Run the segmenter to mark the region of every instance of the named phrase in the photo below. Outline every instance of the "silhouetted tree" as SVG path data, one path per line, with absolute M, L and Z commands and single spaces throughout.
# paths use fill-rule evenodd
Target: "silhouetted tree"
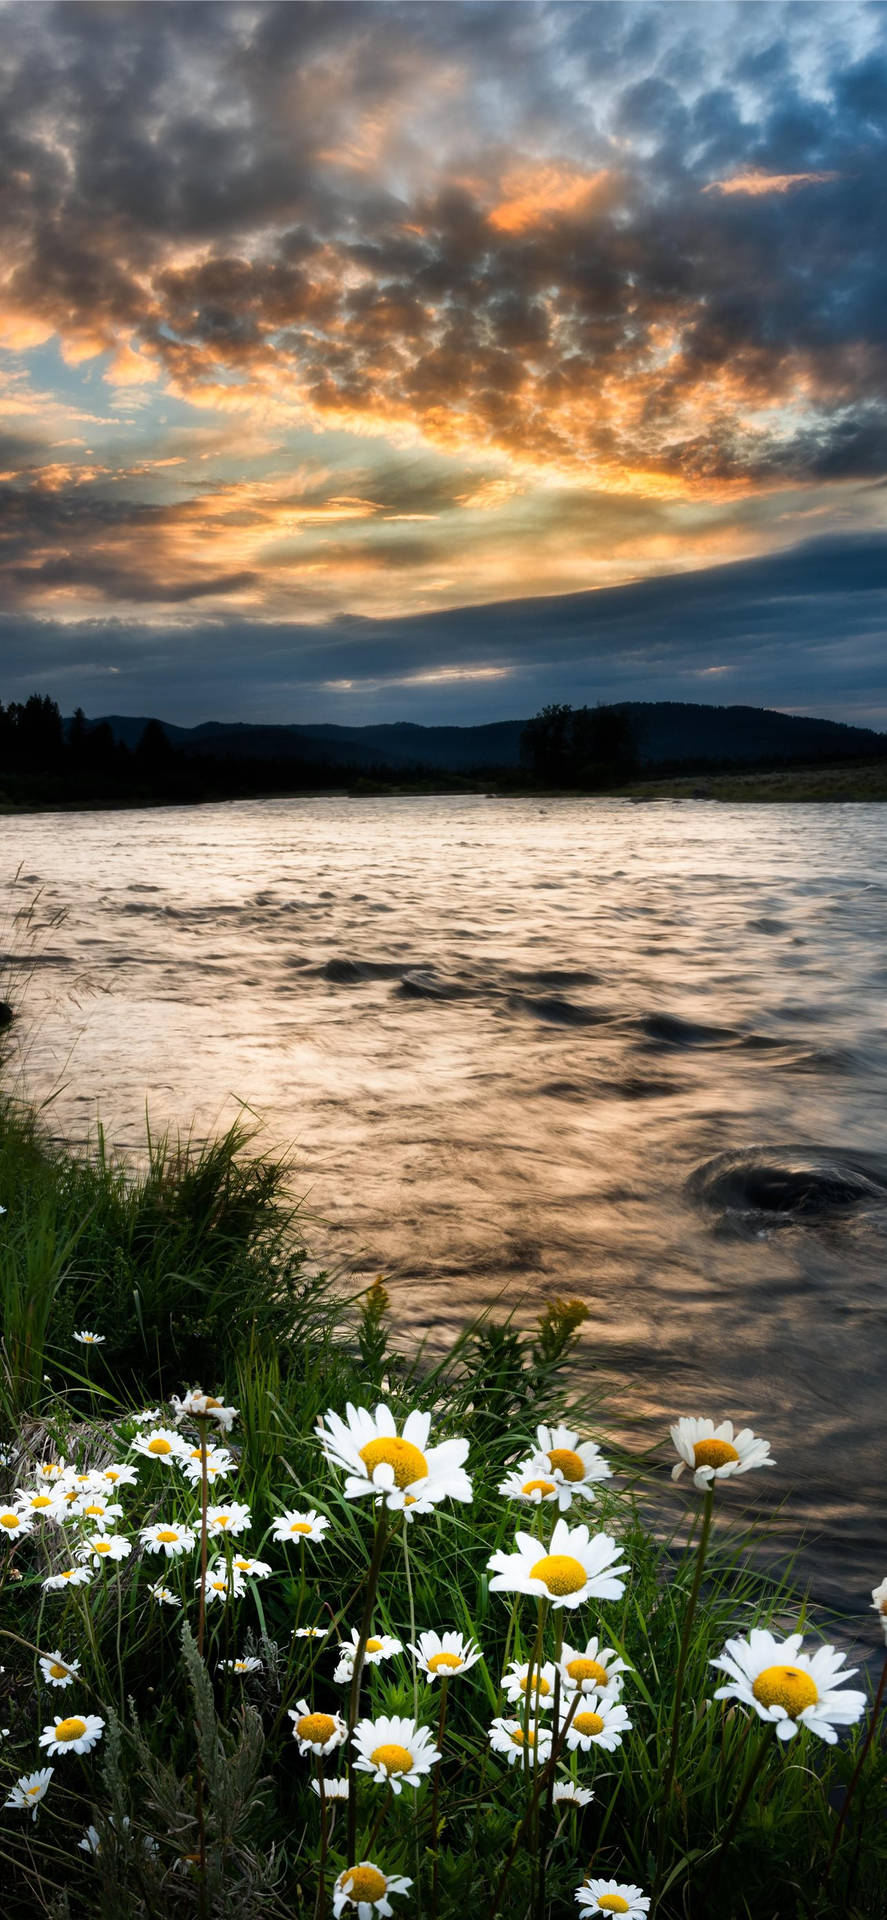
M 605 706 L 573 708 L 567 704 L 550 704 L 528 723 L 521 735 L 521 756 L 539 778 L 551 786 L 576 787 L 594 790 L 615 784 L 631 775 L 637 764 L 637 751 L 631 724 L 627 715 L 618 708 Z

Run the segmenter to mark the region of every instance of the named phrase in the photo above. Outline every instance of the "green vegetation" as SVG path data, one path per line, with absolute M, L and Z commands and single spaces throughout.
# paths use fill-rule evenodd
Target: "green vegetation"
M 657 1920 L 870 1919 L 887 1907 L 887 1762 L 864 1717 L 833 1747 L 805 1729 L 789 1743 L 740 1705 L 715 1703 L 711 1658 L 756 1623 L 822 1637 L 794 1596 L 756 1573 L 736 1526 L 717 1527 L 705 1559 L 694 1542 L 654 1537 L 648 1513 L 671 1463 L 605 1449 L 617 1477 L 597 1482 L 593 1504 L 574 1503 L 564 1520 L 610 1534 L 628 1567 L 622 1593 L 565 1612 L 517 1592 L 490 1590 L 490 1556 L 514 1551 L 515 1527 L 534 1533 L 544 1557 L 558 1507 L 522 1505 L 499 1491 L 505 1475 L 539 1447 L 535 1429 L 569 1411 L 570 1427 L 600 1437 L 601 1407 L 578 1395 L 571 1363 L 582 1307 L 550 1302 L 530 1328 L 485 1318 L 442 1353 L 404 1348 L 382 1283 L 356 1297 L 308 1262 L 286 1162 L 262 1156 L 241 1129 L 210 1145 L 151 1141 L 143 1169 L 123 1167 L 101 1139 L 91 1156 L 51 1147 L 30 1110 L 7 1095 L 0 1104 L 1 1513 L 25 1514 L 30 1532 L 0 1541 L 0 1800 L 49 1759 L 37 1736 L 57 1718 L 105 1723 L 92 1750 L 56 1754 L 46 1796 L 0 1813 L 6 1915 L 50 1920 L 329 1916 L 336 1879 L 360 1858 L 414 1884 L 392 1898 L 393 1914 L 435 1920 L 566 1920 L 588 1875 L 644 1888 Z M 561 1627 L 580 1649 L 594 1633 L 627 1662 L 622 1699 L 631 1723 L 616 1746 L 556 1754 L 556 1777 L 594 1790 L 580 1810 L 549 1796 L 549 1780 L 490 1748 L 490 1721 L 530 1713 L 504 1704 L 500 1681 L 511 1660 L 551 1659 Z M 345 1475 L 317 1445 L 315 1422 L 348 1404 L 391 1407 L 399 1432 L 412 1409 L 432 1415 L 432 1442 L 467 1439 L 472 1501 L 446 1500 L 413 1518 L 343 1496 Z M 348 1857 L 349 1806 L 315 1793 L 311 1779 L 346 1776 L 344 1746 L 320 1763 L 300 1753 L 289 1712 L 347 1716 L 355 1689 L 333 1679 L 338 1644 L 363 1627 L 403 1647 L 358 1672 L 361 1716 L 401 1715 L 442 1736 L 442 1763 L 400 1793 L 355 1772 L 356 1853 Z M 172 1431 L 170 1398 L 198 1377 L 238 1411 L 231 1433 L 216 1436 L 234 1458 L 219 1487 L 200 1485 L 208 1415 L 183 1421 L 198 1478 L 146 1451 L 142 1406 Z M 415 1669 L 407 1648 L 425 1628 L 474 1636 L 484 1657 L 443 1687 Z M 249 1508 L 249 1531 L 208 1539 L 209 1567 L 220 1562 L 228 1598 L 201 1606 L 202 1513 L 228 1501 Z M 122 1510 L 103 1523 L 131 1549 L 117 1561 L 87 1547 L 103 1517 L 76 1508 L 117 1495 Z M 139 1535 L 157 1524 L 191 1531 L 185 1553 L 148 1552 Z M 327 1527 L 277 1540 L 273 1525 L 285 1511 L 318 1515 Z M 80 1663 L 71 1685 L 57 1689 L 44 1678 L 39 1656 Z M 17 1501 L 17 1487 L 63 1500 L 60 1523 Z M 54 1589 L 43 1581 L 82 1562 L 92 1579 Z M 271 1569 L 236 1584 L 235 1559 L 243 1551 Z M 718 1516 L 742 1510 L 735 1480 L 718 1488 Z M 841 1830 L 835 1810 L 860 1758 L 859 1778 Z M 100 1478 L 110 1462 L 136 1466 L 134 1484 Z M 690 1488 L 686 1509 L 698 1528 L 703 1504 Z M 239 1657 L 262 1665 L 241 1674 L 222 1664 Z M 65 1473 L 43 1481 L 47 1463 L 65 1460 Z M 160 1582 L 180 1605 L 153 1597 Z

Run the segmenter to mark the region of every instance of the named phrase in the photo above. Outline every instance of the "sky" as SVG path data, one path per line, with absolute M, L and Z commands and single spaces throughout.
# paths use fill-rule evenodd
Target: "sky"
M 767 705 L 887 727 L 887 9 L 882 4 L 719 0 L 432 0 L 215 5 L 16 1 L 0 13 L 0 700 L 50 692 L 68 712 L 158 714 L 170 720 L 483 722 L 526 715 L 550 700 L 674 699 Z

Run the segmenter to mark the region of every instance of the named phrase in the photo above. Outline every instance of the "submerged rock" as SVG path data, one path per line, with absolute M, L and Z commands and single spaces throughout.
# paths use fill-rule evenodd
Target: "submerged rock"
M 793 1149 L 777 1150 L 757 1147 L 720 1154 L 699 1167 L 687 1181 L 687 1192 L 696 1203 L 721 1213 L 758 1214 L 773 1220 L 819 1219 L 848 1212 L 860 1206 L 887 1204 L 887 1170 L 841 1157 L 824 1150 Z
M 4 1000 L 0 1000 L 0 1031 L 4 1030 L 12 1024 L 14 1017 L 14 1012 L 12 1006 Z

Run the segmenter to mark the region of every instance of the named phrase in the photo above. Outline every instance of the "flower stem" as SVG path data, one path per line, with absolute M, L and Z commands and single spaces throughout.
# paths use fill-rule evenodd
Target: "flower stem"
M 439 1841 L 438 1820 L 440 1777 L 442 1762 L 443 1742 L 446 1720 L 448 1677 L 444 1673 L 440 1683 L 441 1693 L 440 1710 L 437 1733 L 437 1746 L 441 1757 L 435 1766 L 432 1793 L 431 1840 L 433 1861 L 432 1870 L 432 1920 L 437 1920 L 439 1900 Z
M 354 1763 L 352 1734 L 358 1717 L 360 1687 L 365 1656 L 366 1644 L 369 1637 L 382 1560 L 387 1537 L 387 1512 L 383 1505 L 377 1520 L 362 1621 L 354 1658 L 350 1692 L 348 1724 L 349 1740 L 348 1757 L 349 1783 L 347 1845 L 348 1861 L 353 1862 L 356 1858 L 357 1808 L 357 1777 Z
M 325 1898 L 325 1874 L 328 1839 L 328 1818 L 322 1758 L 318 1754 L 316 1763 L 321 1815 L 320 1851 L 318 1866 L 318 1880 L 314 1920 L 322 1920 Z
M 659 1815 L 659 1831 L 654 1889 L 654 1907 L 660 1888 L 665 1850 L 666 1826 L 675 1775 L 680 1734 L 680 1722 L 685 1672 L 691 1634 L 705 1562 L 713 1514 L 715 1488 L 713 1479 L 706 1490 L 702 1522 L 691 1589 L 687 1604 L 679 1649 L 669 1749 Z
M 543 1807 L 538 1854 L 539 1866 L 539 1877 L 536 1914 L 538 1920 L 544 1920 L 545 1907 L 547 1855 L 552 1818 L 555 1768 L 552 1764 L 548 1770 Z M 561 1677 L 561 1666 L 564 1632 L 564 1617 L 562 1607 L 557 1613 L 555 1624 L 555 1645 L 554 1654 L 555 1672 L 553 1702 L 553 1728 L 555 1736 L 558 1731 L 560 1711 Z
M 885 1659 L 864 1742 L 846 1792 L 838 1817 L 826 1866 L 825 1879 L 829 1877 L 853 1797 L 866 1759 L 874 1738 L 877 1722 L 887 1686 L 887 1654 Z
M 768 1726 L 764 1731 L 758 1750 L 747 1772 L 746 1777 L 703 1888 L 703 1906 L 705 1906 L 717 1880 L 724 1857 L 748 1803 L 751 1793 L 771 1750 L 773 1736 Z
M 208 1490 L 206 1420 L 197 1422 L 201 1445 L 201 1552 L 197 1649 L 199 1658 L 203 1658 L 205 1627 L 207 1564 L 207 1522 Z M 199 1906 L 200 1920 L 206 1920 L 208 1913 L 208 1893 L 206 1873 L 206 1842 L 203 1769 L 199 1745 L 200 1728 L 198 1723 L 198 1748 L 196 1768 L 196 1808 L 198 1831 L 199 1877 Z

